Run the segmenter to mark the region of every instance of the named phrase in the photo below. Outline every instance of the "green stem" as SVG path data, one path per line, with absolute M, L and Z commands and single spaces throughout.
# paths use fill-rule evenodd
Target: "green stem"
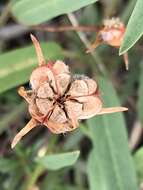
M 41 164 L 40 164 L 36 165 L 36 166 L 34 170 L 29 177 L 26 185 L 26 189 L 24 190 L 28 190 L 35 185 L 36 182 L 40 175 L 45 171 L 46 171 L 46 168 L 45 170 Z M 53 136 L 47 149 L 46 154 L 47 154 L 51 152 L 57 140 L 57 136 Z
M 36 182 L 39 177 L 44 171 L 45 169 L 39 164 L 38 164 L 32 174 L 29 178 L 29 179 L 26 186 L 26 190 L 28 190 L 35 185 Z
M 24 170 L 27 175 L 30 175 L 31 172 L 30 169 L 27 164 L 27 158 L 25 156 L 25 152 L 21 151 L 22 150 L 18 147 L 16 147 L 15 150 L 16 155 L 20 161 L 21 165 L 22 166 Z

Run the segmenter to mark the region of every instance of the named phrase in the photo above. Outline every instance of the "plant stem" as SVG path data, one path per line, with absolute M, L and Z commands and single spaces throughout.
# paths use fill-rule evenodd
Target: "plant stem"
M 35 185 L 36 182 L 40 175 L 45 171 L 47 170 L 40 164 L 37 164 L 34 170 L 31 175 L 30 175 L 26 185 L 26 189 L 24 190 L 28 190 Z M 47 154 L 51 152 L 57 140 L 57 137 L 56 136 L 52 136 L 54 137 L 52 138 L 48 147 L 46 153 Z
M 106 71 L 101 59 L 100 58 L 97 53 L 90 52 L 92 53 L 91 54 L 94 59 L 98 69 L 103 75 L 106 75 Z M 76 31 L 79 37 L 87 49 L 90 49 L 88 48 L 92 45 L 91 44 L 86 37 L 84 33 L 80 31 Z M 78 22 L 74 14 L 73 13 L 70 13 L 69 12 L 68 17 L 73 26 L 75 27 L 79 26 Z
M 26 190 L 28 190 L 35 185 L 36 182 L 39 176 L 44 172 L 44 168 L 39 164 L 38 164 L 30 177 L 28 181 L 26 186 Z
M 99 31 L 100 27 L 95 25 L 89 26 L 79 25 L 81 26 L 77 25 L 79 26 L 52 26 L 42 25 L 38 25 L 36 26 L 32 26 L 32 29 L 40 30 L 40 31 L 55 32 L 59 32 L 74 31 L 78 31 L 91 32 L 95 32 Z

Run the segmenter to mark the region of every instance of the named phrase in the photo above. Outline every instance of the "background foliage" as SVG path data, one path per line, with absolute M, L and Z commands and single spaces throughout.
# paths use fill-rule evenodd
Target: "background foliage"
M 47 1 L 41 0 L 13 0 L 8 2 L 4 1 L 0 2 L 1 13 L 0 22 L 0 49 L 1 53 L 0 58 L 0 112 L 1 116 L 0 125 L 0 140 L 1 144 L 0 153 L 0 190 L 38 190 L 76 190 L 100 190 L 136 190 L 142 188 L 143 176 L 142 130 L 143 118 L 143 82 L 142 39 L 134 46 L 133 46 L 143 34 L 143 13 L 142 15 L 143 4 L 143 0 L 112 0 L 108 1 L 104 0 L 99 1 L 95 0 L 80 0 L 76 1 L 58 0 Z M 37 60 L 33 45 L 31 43 L 29 35 L 31 32 L 40 40 L 44 54 L 47 60 L 51 60 L 62 59 L 68 64 L 73 73 L 78 73 L 85 74 L 92 77 L 98 81 L 100 92 L 104 106 L 114 106 L 123 105 L 129 108 L 128 114 L 119 113 L 95 117 L 81 123 L 79 128 L 71 133 L 65 135 L 53 135 L 44 127 L 38 128 L 29 133 L 16 147 L 11 151 L 10 144 L 16 132 L 22 128 L 29 119 L 29 115 L 27 112 L 27 107 L 23 101 L 17 94 L 17 87 L 22 84 L 29 89 L 28 79 L 32 70 L 37 64 Z M 106 45 L 100 46 L 93 54 L 89 55 L 85 54 L 86 49 L 95 38 L 96 34 L 92 32 L 71 32 L 53 33 L 36 30 L 33 25 L 42 23 L 54 26 L 83 24 L 81 25 L 101 25 L 103 18 L 118 16 L 127 24 L 126 34 L 120 49 L 120 55 L 132 48 L 129 52 L 129 56 L 130 68 L 128 72 L 124 70 L 123 58 L 118 56 L 118 50 Z

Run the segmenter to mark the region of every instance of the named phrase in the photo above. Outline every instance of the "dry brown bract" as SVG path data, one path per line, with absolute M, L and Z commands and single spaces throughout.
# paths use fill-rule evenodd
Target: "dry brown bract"
M 118 48 L 120 47 L 125 33 L 125 27 L 123 23 L 121 22 L 119 18 L 112 18 L 110 19 L 105 19 L 103 22 L 103 26 L 101 30 L 99 30 L 98 34 L 97 32 L 97 36 L 95 41 L 91 46 L 86 52 L 89 53 L 93 51 L 101 44 L 105 43 L 115 47 Z M 123 56 L 124 56 L 124 60 L 127 71 L 128 69 L 128 56 L 126 52 Z
M 28 102 L 29 106 L 29 111 L 32 118 L 29 122 L 15 137 L 12 143 L 12 148 L 16 145 L 21 138 L 33 128 L 40 124 L 47 126 L 50 131 L 56 134 L 64 133 L 68 131 L 72 131 L 78 127 L 78 120 L 85 119 L 101 114 L 110 113 L 124 111 L 128 109 L 123 107 L 107 108 L 102 108 L 102 103 L 98 91 L 97 83 L 93 80 L 85 76 L 77 75 L 76 76 L 71 74 L 68 67 L 65 63 L 61 61 L 51 62 L 46 63 L 41 50 L 40 45 L 36 38 L 31 34 L 31 38 L 34 44 L 37 54 L 39 63 L 39 67 L 34 70 L 31 75 L 30 82 L 33 90 L 27 91 L 23 88 L 25 87 L 20 87 L 18 93 Z

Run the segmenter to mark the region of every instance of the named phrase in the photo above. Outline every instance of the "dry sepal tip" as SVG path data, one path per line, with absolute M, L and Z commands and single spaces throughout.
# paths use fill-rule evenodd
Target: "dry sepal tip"
M 95 41 L 91 46 L 86 52 L 87 53 L 89 53 L 95 50 L 99 45 L 104 43 L 112 46 L 118 48 L 120 47 L 123 40 L 123 39 L 125 32 L 125 27 L 123 23 L 124 22 L 121 22 L 119 18 L 114 18 L 114 17 L 110 19 L 105 19 L 103 22 L 103 26 L 99 31 L 97 34 L 96 40 Z M 123 55 L 126 69 L 127 71 L 129 66 L 128 59 L 128 54 L 126 53 Z
M 31 38 L 35 47 L 36 51 L 38 57 L 39 65 L 32 73 L 30 77 L 31 89 L 32 90 L 26 91 L 23 86 L 19 88 L 18 93 L 28 102 L 29 106 L 29 111 L 32 118 L 26 126 L 17 134 L 12 142 L 12 148 L 17 144 L 19 140 L 33 128 L 40 124 L 44 125 L 53 133 L 57 134 L 64 133 L 68 131 L 72 131 L 78 127 L 78 121 L 83 119 L 87 119 L 96 115 L 101 115 L 101 114 L 125 111 L 128 109 L 124 107 L 102 108 L 102 102 L 100 98 L 97 84 L 94 80 L 82 75 L 72 75 L 69 70 L 68 66 L 63 62 L 58 60 L 55 62 L 50 62 L 46 63 L 39 43 L 35 37 L 31 34 Z

